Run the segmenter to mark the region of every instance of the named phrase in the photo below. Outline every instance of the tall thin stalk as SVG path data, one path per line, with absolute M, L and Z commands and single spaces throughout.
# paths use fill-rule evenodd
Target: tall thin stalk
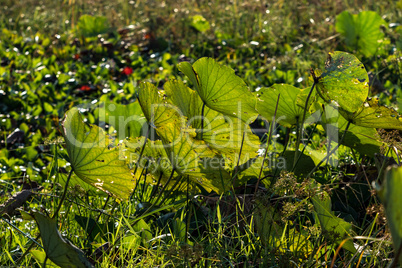
M 269 137 L 268 135 L 266 150 L 265 150 L 263 159 L 260 170 L 259 175 L 255 188 L 255 194 L 256 194 L 258 189 L 259 183 L 260 182 L 263 169 L 265 160 L 266 158 L 269 147 L 270 142 L 274 128 L 276 117 L 278 107 L 280 98 L 280 94 L 278 94 L 278 96 L 275 110 L 271 125 L 270 124 L 270 128 Z
M 319 82 L 319 78 L 316 77 L 314 72 L 312 68 L 311 67 L 310 72 L 313 77 L 314 81 L 312 86 L 307 97 L 304 108 L 303 115 L 302 119 L 299 125 L 299 127 L 296 143 L 296 147 L 294 161 L 294 165 L 292 166 L 295 166 L 298 160 L 299 156 L 299 148 L 301 137 L 303 133 L 303 129 L 306 115 L 309 101 L 312 93 L 316 84 Z
M 203 102 L 201 113 L 201 133 L 200 137 L 201 141 L 203 139 L 204 125 L 204 116 L 205 102 Z
M 67 178 L 63 194 L 60 201 L 58 206 L 52 217 L 52 219 L 56 217 L 58 214 L 60 210 L 64 200 L 65 200 L 68 189 L 68 185 L 73 172 L 73 168 L 71 168 L 70 172 Z
M 307 176 L 306 179 L 310 178 L 313 173 L 326 161 L 327 161 L 332 154 L 337 150 L 343 141 L 345 137 L 350 125 L 350 121 L 348 121 L 347 125 L 341 138 L 341 139 L 335 148 L 322 159 L 310 172 Z

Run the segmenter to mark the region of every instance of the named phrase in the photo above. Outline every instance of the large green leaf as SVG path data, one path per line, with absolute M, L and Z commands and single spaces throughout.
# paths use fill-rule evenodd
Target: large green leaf
M 155 141 L 147 139 L 143 152 L 140 160 L 141 151 L 144 145 L 145 137 L 142 137 L 138 139 L 131 139 L 125 140 L 125 144 L 127 148 L 130 152 L 130 160 L 134 163 L 138 163 L 140 168 L 144 169 L 151 174 L 147 174 L 147 179 L 152 175 L 149 181 L 151 183 L 157 181 L 161 176 L 161 182 L 166 183 L 173 169 L 168 156 L 163 145 L 161 140 L 155 140 Z M 142 172 L 137 172 L 140 174 Z M 173 183 L 175 181 L 173 178 Z
M 194 85 L 195 89 L 205 104 L 208 107 L 226 115 L 240 118 L 243 122 L 251 123 L 257 117 L 257 113 L 255 109 L 256 103 L 256 99 L 242 79 L 234 74 L 234 70 L 229 67 L 218 64 L 213 58 L 201 58 L 195 62 L 192 67 L 189 62 L 183 62 L 179 64 L 179 70 L 187 76 Z
M 333 53 L 329 53 L 328 59 L 326 63 L 326 71 L 322 73 L 316 86 L 318 92 L 320 96 L 325 102 L 330 103 L 342 110 L 352 113 L 358 110 L 366 99 L 369 91 L 369 81 L 367 73 L 362 63 L 354 56 L 344 52 L 337 51 Z
M 165 148 L 166 152 L 173 167 L 179 174 L 189 175 L 193 182 L 197 183 L 207 190 L 213 190 L 217 192 L 223 192 L 230 188 L 231 178 L 230 174 L 224 169 L 224 164 L 222 158 L 216 156 L 216 153 L 209 148 L 203 141 L 198 141 L 193 138 L 192 134 L 178 128 L 173 124 L 171 123 L 159 128 L 158 135 L 162 138 L 162 142 Z
M 101 190 L 105 191 L 121 199 L 128 198 L 133 190 L 134 186 L 134 177 L 128 167 L 123 153 L 124 151 L 121 145 L 114 147 L 110 139 L 104 130 L 94 125 L 88 126 L 83 122 L 81 116 L 75 107 L 67 112 L 63 121 L 63 133 L 71 165 L 76 175 L 85 182 L 90 184 Z
M 321 227 L 326 234 L 339 244 L 346 238 L 350 237 L 352 229 L 352 225 L 344 220 L 335 216 L 332 210 L 332 206 L 330 196 L 325 192 L 321 192 L 316 196 L 312 198 L 313 205 L 321 226 Z M 356 252 L 352 240 L 347 240 L 342 247 L 354 253 Z
M 62 238 L 60 233 L 57 228 L 57 223 L 55 219 L 51 219 L 38 212 L 34 212 L 32 216 L 33 216 L 37 223 L 39 228 L 43 246 L 47 257 L 53 262 L 61 267 L 72 267 L 70 268 L 78 267 L 95 267 L 86 259 L 84 252 L 72 244 L 66 241 Z
M 402 167 L 390 167 L 387 171 L 383 185 L 377 191 L 378 194 L 381 200 L 384 205 L 388 224 L 391 231 L 392 239 L 394 247 L 394 251 L 399 252 L 402 245 L 402 183 Z M 402 263 L 402 254 L 400 254 L 398 260 L 401 265 Z
M 392 108 L 385 107 L 378 104 L 378 99 L 371 98 L 367 100 L 360 108 L 359 110 L 352 114 L 341 110 L 339 112 L 349 121 L 359 126 L 365 127 L 402 130 L 402 117 L 397 111 Z
M 380 153 L 380 148 L 383 144 L 380 139 L 375 128 L 369 127 L 364 127 L 353 124 L 350 124 L 348 129 L 342 141 L 342 144 L 355 150 L 362 154 L 364 154 L 373 157 L 375 153 Z M 328 105 L 326 105 L 321 121 L 325 127 L 326 132 L 328 137 L 332 140 L 339 141 L 344 134 L 348 121 L 343 117 L 339 115 L 338 111 L 334 108 Z M 331 137 L 331 135 L 336 135 L 336 137 Z
M 298 97 L 302 92 L 302 90 L 293 86 L 284 84 L 275 84 L 268 88 L 263 88 L 258 91 L 257 96 L 257 110 L 261 116 L 263 116 L 266 120 L 271 121 L 275 114 L 276 104 L 278 99 L 278 95 L 280 95 L 276 117 L 276 122 L 286 127 L 290 127 L 296 124 L 302 120 L 304 108 L 300 107 L 297 103 Z
M 45 262 L 46 256 L 46 252 L 45 252 L 42 250 L 31 250 L 30 252 L 40 265 L 41 265 Z M 46 267 L 49 268 L 58 268 L 61 267 L 57 265 L 50 260 L 48 258 L 46 262 Z
M 139 91 L 139 102 L 141 106 L 143 112 L 147 120 L 155 129 L 166 124 L 174 122 L 176 124 L 180 124 L 180 126 L 185 126 L 185 119 L 182 115 L 181 111 L 174 106 L 170 104 L 166 101 L 166 97 L 163 91 L 158 90 L 153 84 L 149 83 L 141 83 Z
M 206 142 L 209 146 L 223 154 L 236 163 L 241 150 L 241 159 L 240 163 L 242 164 L 249 159 L 257 156 L 257 152 L 260 147 L 260 142 L 258 137 L 252 133 L 250 127 L 237 118 L 226 116 L 208 107 L 204 107 L 204 119 L 202 123 L 201 118 L 203 102 L 196 92 L 185 86 L 182 81 L 172 80 L 164 84 L 165 93 L 172 103 L 181 111 L 184 116 L 188 118 L 187 125 L 193 127 L 197 133 L 195 139 L 202 140 Z M 201 123 L 203 126 L 203 132 L 201 136 Z M 244 142 L 243 139 L 243 132 L 244 134 Z
M 96 109 L 95 113 L 99 120 L 104 122 L 114 127 L 117 133 L 118 140 L 122 140 L 128 137 L 136 137 L 140 136 L 142 126 L 146 121 L 138 101 L 135 101 L 126 105 L 119 104 L 109 101 L 107 101 L 100 104 L 100 108 Z
M 381 30 L 380 26 L 386 24 L 379 14 L 373 11 L 363 11 L 356 15 L 351 15 L 348 11 L 344 11 L 336 17 L 336 31 L 342 34 L 345 38 L 346 44 L 352 51 L 356 49 L 360 51 L 367 57 L 373 56 L 381 44 L 381 40 L 385 37 Z

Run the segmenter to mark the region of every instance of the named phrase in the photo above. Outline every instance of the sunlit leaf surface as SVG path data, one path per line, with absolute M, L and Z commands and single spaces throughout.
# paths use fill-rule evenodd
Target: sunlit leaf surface
M 316 87 L 319 94 L 324 101 L 332 104 L 336 107 L 347 112 L 352 113 L 358 110 L 362 106 L 368 95 L 369 89 L 369 81 L 368 76 L 363 64 L 354 56 L 345 52 L 337 51 L 333 53 L 329 53 L 328 59 L 326 63 L 326 69 L 318 79 L 319 81 Z
M 107 192 L 121 199 L 125 199 L 129 197 L 134 187 L 134 177 L 127 165 L 123 148 L 119 145 L 114 147 L 108 135 L 100 128 L 94 125 L 88 126 L 83 122 L 81 116 L 75 107 L 67 112 L 63 121 L 63 133 L 71 165 L 75 173 L 81 180 L 94 186 L 99 189 Z
M 242 79 L 234 74 L 234 70 L 229 67 L 221 65 L 211 58 L 201 58 L 195 62 L 192 67 L 189 62 L 183 62 L 179 64 L 179 70 L 187 76 L 193 84 L 195 89 L 205 104 L 210 108 L 226 115 L 240 118 L 243 121 L 250 123 L 255 120 L 257 113 L 255 109 L 256 103 L 256 99 Z
M 276 122 L 286 127 L 290 127 L 301 121 L 303 116 L 304 106 L 304 102 L 302 107 L 297 104 L 298 97 L 302 92 L 302 90 L 293 86 L 284 84 L 275 84 L 268 88 L 264 88 L 260 89 L 257 93 L 257 110 L 262 117 L 271 122 L 274 116 L 279 93 L 280 95 L 276 117 Z
M 141 135 L 141 130 L 142 126 L 146 121 L 138 101 L 133 102 L 126 105 L 120 104 L 115 103 L 110 101 L 102 102 L 100 106 L 94 113 L 98 116 L 99 120 L 104 122 L 114 127 L 117 133 L 118 140 L 124 139 L 128 137 L 137 137 Z
M 377 133 L 376 129 L 372 127 L 365 127 L 356 125 L 351 122 L 342 142 L 342 144 L 351 148 L 352 148 L 360 153 L 373 157 L 375 153 L 380 153 L 380 148 L 383 144 L 380 138 Z M 321 121 L 325 128 L 328 138 L 334 141 L 339 141 L 344 134 L 348 121 L 338 113 L 336 109 L 328 105 L 326 105 Z
M 205 141 L 210 147 L 236 162 L 240 154 L 241 159 L 240 163 L 242 164 L 249 159 L 257 156 L 257 152 L 260 147 L 259 137 L 252 133 L 250 127 L 237 118 L 224 115 L 208 107 L 204 107 L 204 121 L 201 120 L 202 110 L 202 100 L 195 91 L 185 86 L 182 81 L 172 80 L 164 85 L 165 92 L 171 103 L 179 109 L 188 120 L 187 125 L 195 129 L 196 133 L 195 139 Z M 202 136 L 201 134 L 202 127 Z M 243 139 L 244 132 L 244 141 Z
M 371 98 L 367 100 L 361 107 L 360 109 L 353 114 L 346 113 L 340 110 L 340 113 L 346 118 L 355 124 L 364 127 L 378 128 L 389 129 L 397 129 L 402 130 L 402 117 L 397 111 L 392 108 L 385 107 L 378 104 L 378 99 Z
M 380 25 L 386 25 L 386 23 L 377 12 L 373 11 L 363 11 L 358 14 L 352 14 L 345 10 L 336 17 L 336 31 L 340 33 L 345 37 L 347 46 L 352 50 L 359 50 L 367 57 L 374 55 L 381 44 L 381 40 L 384 38 L 384 34 L 381 30 Z

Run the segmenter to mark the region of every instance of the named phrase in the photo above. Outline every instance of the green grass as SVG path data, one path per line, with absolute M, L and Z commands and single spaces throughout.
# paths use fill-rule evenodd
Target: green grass
M 309 86 L 310 67 L 323 69 L 328 50 L 346 50 L 344 39 L 335 32 L 335 16 L 346 9 L 354 13 L 364 10 L 375 10 L 389 23 L 402 23 L 402 1 L 301 1 L 295 2 L 275 1 L 265 4 L 261 1 L 101 1 L 73 0 L 68 1 L 4 0 L 0 8 L 0 171 L 0 205 L 10 199 L 12 195 L 34 182 L 45 188 L 30 197 L 21 207 L 22 212 L 36 210 L 53 216 L 63 194 L 66 177 L 70 169 L 59 122 L 65 111 L 74 106 L 111 99 L 117 103 L 126 104 L 135 99 L 138 82 L 149 81 L 161 86 L 172 77 L 183 78 L 176 66 L 183 55 L 193 61 L 204 56 L 213 57 L 235 69 L 252 89 L 277 83 L 286 83 L 303 88 Z M 73 177 L 58 217 L 58 228 L 64 237 L 82 250 L 99 267 L 315 267 L 330 266 L 334 257 L 336 266 L 385 267 L 394 256 L 384 211 L 370 183 L 378 177 L 378 167 L 374 158 L 361 155 L 342 146 L 339 153 L 341 163 L 337 168 L 323 167 L 308 181 L 283 173 L 276 177 L 273 185 L 261 183 L 260 191 L 254 192 L 255 181 L 220 196 L 196 193 L 184 187 L 179 191 L 161 193 L 162 206 L 154 208 L 148 216 L 141 216 L 141 208 L 154 201 L 161 188 L 141 181 L 129 201 L 118 202 L 104 194 L 94 193 L 78 185 L 79 179 Z M 30 238 L 42 244 L 35 221 L 25 219 L 18 210 L 12 217 L 3 215 L 0 221 L 0 266 L 23 267 L 41 267 L 30 250 L 42 250 Z M 389 43 L 383 53 L 371 58 L 361 58 L 367 69 L 373 73 L 383 87 L 374 93 L 385 104 L 397 107 L 401 88 L 401 51 L 393 52 L 400 34 L 395 28 L 384 30 Z M 310 202 L 311 196 L 324 191 L 331 195 L 333 209 L 339 217 L 353 223 L 353 242 L 364 248 L 364 252 L 351 253 L 332 242 L 337 238 L 323 234 Z M 105 16 L 113 30 L 99 38 L 80 36 L 75 29 L 82 14 Z M 189 26 L 192 15 L 201 15 L 211 24 L 211 29 L 202 34 Z M 311 144 L 325 152 L 323 131 L 319 129 L 312 133 Z M 79 226 L 76 215 L 101 223 L 100 229 Z M 400 133 L 383 132 L 384 138 L 399 145 Z M 98 123 L 91 108 L 84 112 L 88 123 Z M 285 142 L 286 130 L 281 127 L 276 138 L 279 143 Z M 121 73 L 124 67 L 132 67 L 133 73 L 127 76 Z M 7 139 L 17 128 L 25 132 L 21 135 Z M 125 36 L 115 33 L 132 24 Z M 296 134 L 290 133 L 290 146 L 295 146 Z M 317 181 L 324 185 L 320 188 L 312 188 Z M 91 91 L 79 90 L 88 85 Z

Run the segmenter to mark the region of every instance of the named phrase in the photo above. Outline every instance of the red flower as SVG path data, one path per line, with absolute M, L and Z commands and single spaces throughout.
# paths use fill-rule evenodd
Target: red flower
M 90 91 L 91 89 L 91 87 L 87 85 L 84 85 L 80 87 L 80 90 L 83 91 Z
M 122 74 L 127 75 L 127 76 L 133 73 L 133 69 L 130 67 L 126 67 L 122 70 Z
M 80 59 L 80 54 L 75 54 L 74 57 L 75 61 L 76 60 Z

